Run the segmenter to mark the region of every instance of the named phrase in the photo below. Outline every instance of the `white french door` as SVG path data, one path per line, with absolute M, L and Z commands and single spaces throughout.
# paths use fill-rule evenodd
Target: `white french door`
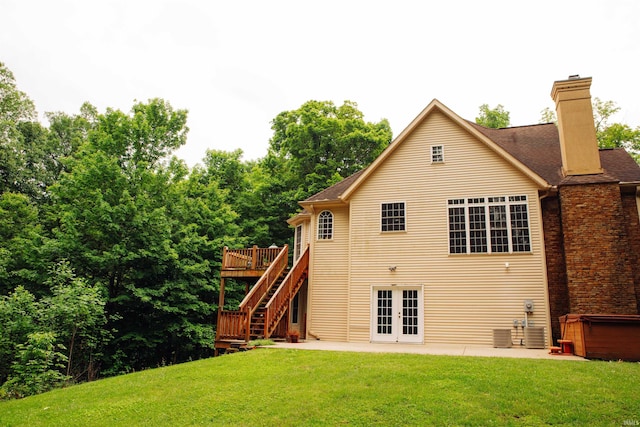
M 372 291 L 372 341 L 379 342 L 423 343 L 423 299 L 421 286 L 373 286 Z

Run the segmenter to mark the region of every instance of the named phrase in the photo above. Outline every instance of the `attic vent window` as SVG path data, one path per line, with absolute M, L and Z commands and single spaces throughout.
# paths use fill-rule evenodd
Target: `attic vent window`
M 444 163 L 444 149 L 443 145 L 435 145 L 431 146 L 431 163 Z

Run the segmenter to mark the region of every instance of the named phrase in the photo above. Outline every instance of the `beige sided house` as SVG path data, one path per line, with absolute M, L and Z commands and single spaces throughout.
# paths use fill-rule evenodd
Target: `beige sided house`
M 254 293 L 256 284 L 237 313 L 221 314 L 218 320 L 218 341 L 253 336 L 273 336 L 297 329 L 303 338 L 349 342 L 478 344 L 491 346 L 495 329 L 510 329 L 514 342 L 523 337 L 522 321 L 543 331 L 546 346 L 561 335 L 558 317 L 570 313 L 604 313 L 637 314 L 640 294 L 638 195 L 640 168 L 623 149 L 597 150 L 589 89 L 592 80 L 576 77 L 554 83 L 552 93 L 558 113 L 558 123 L 490 130 L 462 118 L 439 101 L 433 100 L 368 168 L 303 201 L 303 210 L 288 222 L 295 228 L 294 268 L 271 273 L 273 283 Z M 275 317 L 270 311 L 279 295 L 283 302 Z M 222 268 L 224 277 L 237 277 L 237 269 Z M 233 333 L 224 330 L 236 319 Z M 273 287 L 274 296 L 267 296 L 266 289 Z

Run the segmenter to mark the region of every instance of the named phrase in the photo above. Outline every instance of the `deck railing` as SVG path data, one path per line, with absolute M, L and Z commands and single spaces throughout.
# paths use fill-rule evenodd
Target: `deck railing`
M 230 249 L 224 247 L 223 252 L 222 265 L 222 269 L 227 270 L 234 270 L 232 269 L 245 270 L 249 269 L 258 270 L 266 270 L 274 261 L 283 248 L 278 247 L 260 248 L 254 245 L 252 248 L 234 249 Z
M 286 269 L 288 261 L 288 245 L 286 245 L 282 248 L 278 248 L 279 252 L 278 254 L 270 263 L 264 274 L 263 274 L 255 285 L 242 301 L 239 306 L 240 310 L 248 310 L 250 317 L 258 307 L 261 301 L 267 293 L 274 282 L 282 273 Z
M 229 339 L 235 339 L 249 341 L 249 323 L 250 317 L 248 314 L 248 310 L 242 311 L 243 310 L 237 311 L 223 310 L 221 309 L 218 314 L 218 321 L 216 331 L 216 340 Z
M 277 326 L 280 320 L 289 307 L 289 303 L 299 289 L 308 270 L 309 258 L 309 249 L 308 246 L 278 288 L 275 293 L 265 307 L 265 338 L 269 338 Z

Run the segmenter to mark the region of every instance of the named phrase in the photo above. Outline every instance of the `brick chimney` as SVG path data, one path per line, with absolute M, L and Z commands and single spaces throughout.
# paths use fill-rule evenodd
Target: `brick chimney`
M 551 94 L 556 106 L 563 170 L 563 175 L 584 175 L 599 174 L 603 172 L 601 165 L 597 142 L 590 94 L 591 78 L 581 78 L 577 76 L 570 76 L 568 80 L 563 80 L 554 82 Z
M 550 289 L 558 288 L 561 297 L 568 296 L 568 308 L 571 313 L 622 314 L 636 314 L 638 309 L 630 249 L 632 245 L 619 180 L 602 172 L 594 124 L 590 92 L 591 79 L 573 76 L 566 80 L 554 82 L 551 95 L 556 104 L 564 179 L 558 186 L 562 239 L 562 249 L 565 259 L 567 293 L 563 294 L 562 283 L 553 284 Z

